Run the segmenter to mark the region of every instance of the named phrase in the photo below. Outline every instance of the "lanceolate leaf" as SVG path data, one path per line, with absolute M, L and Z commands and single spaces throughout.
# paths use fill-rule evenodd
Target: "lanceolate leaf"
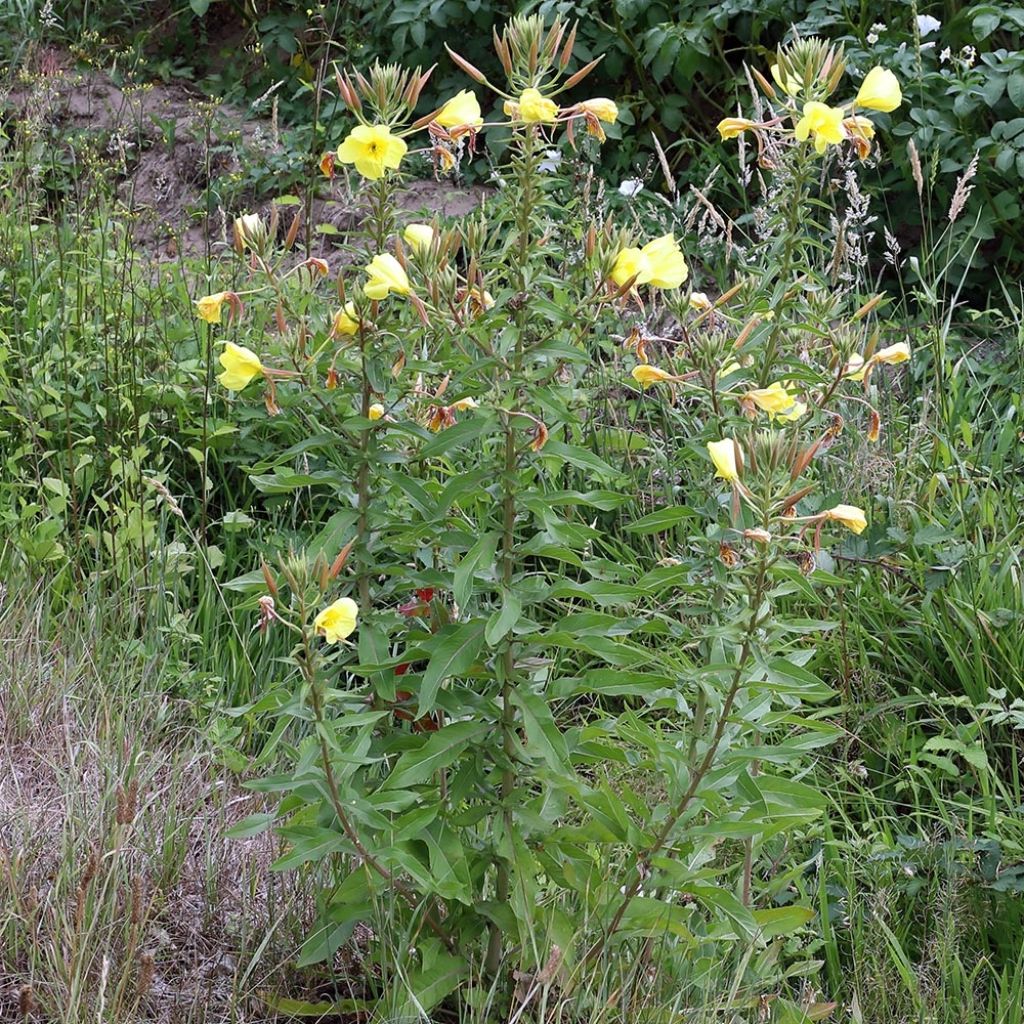
M 414 750 L 407 750 L 399 758 L 382 789 L 396 789 L 425 782 L 437 772 L 453 763 L 465 747 L 475 738 L 482 736 L 488 730 L 487 722 L 463 721 L 453 723 L 437 731 L 430 733 L 422 745 Z
M 446 678 L 467 671 L 477 659 L 483 646 L 486 621 L 482 619 L 474 619 L 439 635 L 421 681 L 417 717 L 421 717 L 434 709 L 438 690 Z

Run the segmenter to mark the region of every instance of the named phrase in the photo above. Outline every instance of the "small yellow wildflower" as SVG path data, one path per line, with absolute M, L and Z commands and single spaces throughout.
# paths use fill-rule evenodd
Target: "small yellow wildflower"
M 367 415 L 369 419 L 373 421 L 380 420 L 385 414 L 385 407 L 380 403 L 374 403 L 369 407 Z
M 429 249 L 434 239 L 434 230 L 430 225 L 417 223 L 408 224 L 403 233 L 403 238 L 414 250 L 423 251 Z
M 483 123 L 481 108 L 475 94 L 469 90 L 462 90 L 445 103 L 435 119 L 436 123 L 443 127 L 450 129 L 466 126 L 478 129 Z
M 713 304 L 705 293 L 701 292 L 692 292 L 689 298 L 688 303 L 690 309 L 700 312 L 705 312 L 713 308 Z
M 671 233 L 652 240 L 642 248 L 629 247 L 620 251 L 612 267 L 611 280 L 620 287 L 632 278 L 636 277 L 635 284 L 647 284 L 661 288 L 677 288 L 688 278 L 688 268 L 680 247 Z
M 607 98 L 600 97 L 581 102 L 579 106 L 584 114 L 591 114 L 600 120 L 609 123 L 615 123 L 618 116 L 618 108 L 615 102 Z
M 730 482 L 738 481 L 738 472 L 735 442 L 731 439 L 727 438 L 722 440 L 707 442 L 707 448 L 712 461 L 716 469 L 716 476 Z
M 518 118 L 527 123 L 553 123 L 558 118 L 558 107 L 555 102 L 545 97 L 535 88 L 526 88 L 518 100 Z
M 355 630 L 358 616 L 358 608 L 355 602 L 350 598 L 341 598 L 318 613 L 314 620 L 314 627 L 317 633 L 322 634 L 328 643 L 335 643 L 346 638 Z
M 674 375 L 658 367 L 647 364 L 639 364 L 632 369 L 631 376 L 644 388 L 656 383 L 671 381 Z
M 824 512 L 824 519 L 839 522 L 856 534 L 862 533 L 867 524 L 864 511 L 858 507 L 844 504 L 840 504 Z
M 219 361 L 224 370 L 218 377 L 219 382 L 227 389 L 233 391 L 241 391 L 256 377 L 262 373 L 264 368 L 258 356 L 246 347 L 228 341 L 219 357 Z
M 404 140 L 392 134 L 388 125 L 358 125 L 342 143 L 337 152 L 338 159 L 343 163 L 354 164 L 359 174 L 369 180 L 379 180 L 388 169 L 397 169 L 407 150 L 407 145 Z
M 893 365 L 910 360 L 910 350 L 909 345 L 905 342 L 900 342 L 882 349 L 875 353 L 871 361 L 877 363 L 882 363 Z
M 717 126 L 720 136 L 723 141 L 735 138 L 744 132 L 757 127 L 758 123 L 751 120 L 739 117 L 726 117 L 719 122 Z
M 790 411 L 796 402 L 781 382 L 775 382 L 765 388 L 761 388 L 748 391 L 742 396 L 742 400 L 749 401 L 773 417 Z
M 458 411 L 465 411 L 478 408 L 479 406 L 476 400 L 471 397 L 465 397 L 454 402 L 450 407 L 451 408 Z
M 371 299 L 382 300 L 392 292 L 405 295 L 412 291 L 405 270 L 393 255 L 385 253 L 376 255 L 365 269 L 368 276 L 368 281 L 364 288 L 365 294 Z
M 358 333 L 360 321 L 353 301 L 348 301 L 343 308 L 334 315 L 332 326 L 332 337 L 343 336 L 352 336 Z
M 778 64 L 773 64 L 770 69 L 772 77 L 783 92 L 794 98 L 800 90 L 802 84 L 799 78 L 793 75 L 789 75 L 784 82 L 781 69 Z
M 892 112 L 902 104 L 902 94 L 898 79 L 893 72 L 877 65 L 869 71 L 862 84 L 855 100 L 855 105 L 882 112 Z
M 844 113 L 841 108 L 831 107 L 818 101 L 811 101 L 804 104 L 802 117 L 795 127 L 795 136 L 798 141 L 805 141 L 813 133 L 816 153 L 823 154 L 829 144 L 840 144 L 846 136 L 843 125 Z
M 228 292 L 219 292 L 196 300 L 196 315 L 205 322 L 212 324 L 221 324 L 222 307 L 228 296 Z
M 798 420 L 806 414 L 808 407 L 805 402 L 795 401 L 789 409 L 782 413 L 778 414 L 777 418 L 781 421 L 790 422 L 794 422 Z

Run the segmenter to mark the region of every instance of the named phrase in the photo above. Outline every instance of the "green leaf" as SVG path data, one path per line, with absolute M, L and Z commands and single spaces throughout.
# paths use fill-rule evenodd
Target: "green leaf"
M 621 474 L 589 450 L 550 439 L 541 451 L 541 455 L 545 463 L 561 461 L 572 465 L 601 480 L 605 481 L 618 478 Z
M 543 760 L 555 771 L 564 771 L 569 758 L 568 747 L 564 736 L 556 724 L 546 700 L 524 686 L 518 686 L 511 691 L 511 702 L 521 710 L 526 738 L 526 749 L 530 754 Z
M 521 601 L 514 590 L 503 590 L 502 608 L 490 616 L 485 631 L 485 642 L 492 647 L 498 644 L 512 629 L 518 620 L 521 613 Z
M 420 684 L 417 718 L 433 711 L 438 691 L 443 681 L 451 676 L 467 672 L 478 657 L 483 646 L 486 623 L 484 619 L 475 619 L 455 627 L 448 627 L 436 637 L 432 653 Z
M 276 812 L 256 813 L 248 816 L 225 831 L 227 837 L 235 839 L 248 838 L 263 833 L 273 824 L 277 817 Z
M 648 514 L 625 527 L 628 532 L 644 535 L 659 532 L 670 529 L 679 523 L 696 516 L 694 510 L 685 506 L 668 506 Z
M 810 921 L 815 915 L 815 911 L 811 908 L 796 906 L 788 906 L 754 911 L 753 916 L 758 928 L 759 937 L 765 940 L 771 939 L 781 935 L 789 935 Z
M 422 745 L 415 749 L 405 751 L 398 759 L 393 770 L 381 788 L 385 790 L 401 788 L 425 782 L 437 772 L 453 763 L 469 743 L 487 731 L 488 723 L 479 721 L 462 721 L 452 723 L 437 731 L 430 733 Z
M 483 533 L 463 557 L 455 570 L 453 578 L 453 593 L 456 604 L 461 608 L 467 608 L 473 589 L 475 575 L 480 568 L 493 569 L 495 555 L 500 535 L 496 532 Z

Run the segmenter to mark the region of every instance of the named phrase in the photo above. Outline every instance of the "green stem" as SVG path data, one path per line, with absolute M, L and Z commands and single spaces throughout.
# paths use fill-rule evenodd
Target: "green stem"
M 798 156 L 793 169 L 794 180 L 786 217 L 782 250 L 776 280 L 781 281 L 784 288 L 781 302 L 774 311 L 775 315 L 765 352 L 760 379 L 760 387 L 767 387 L 774 373 L 774 366 L 783 332 L 785 328 L 790 296 L 790 279 L 794 266 L 794 255 L 801 232 L 803 219 L 806 215 L 807 164 L 806 157 Z
M 761 608 L 767 584 L 768 554 L 764 553 L 760 557 L 755 584 L 750 595 L 750 615 L 735 670 L 706 753 L 692 776 L 689 785 L 649 847 L 637 856 L 640 866 L 632 880 L 624 889 L 624 897 L 604 934 L 596 940 L 585 955 L 583 963 L 591 963 L 597 958 L 620 926 L 625 914 L 649 872 L 649 864 L 667 843 L 676 825 L 689 808 L 701 784 L 713 765 L 723 738 L 732 708 L 743 682 L 744 670 L 751 655 L 755 636 L 761 621 Z
M 527 271 L 531 248 L 532 216 L 537 197 L 536 176 L 536 133 L 529 126 L 521 140 L 521 154 L 516 163 L 520 197 L 516 220 L 518 239 L 516 278 L 518 292 L 525 294 L 528 282 Z M 510 802 L 515 784 L 513 768 L 515 753 L 515 707 L 512 700 L 515 682 L 515 648 L 513 638 L 507 637 L 501 653 L 501 710 L 500 725 L 502 746 L 506 765 L 502 773 L 499 793 L 505 832 L 510 833 L 513 827 L 513 816 Z M 517 460 L 514 425 L 511 410 L 504 417 L 505 442 L 502 481 L 502 538 L 501 557 L 503 594 L 510 590 L 515 574 L 516 560 L 515 539 Z M 523 358 L 523 336 L 527 323 L 525 302 L 516 311 L 516 343 L 506 381 L 514 409 L 520 404 L 520 377 Z M 485 965 L 490 974 L 496 973 L 500 965 L 502 949 L 501 927 L 492 921 Z M 507 903 L 510 895 L 510 872 L 505 859 L 498 859 L 496 876 L 496 899 L 499 904 Z

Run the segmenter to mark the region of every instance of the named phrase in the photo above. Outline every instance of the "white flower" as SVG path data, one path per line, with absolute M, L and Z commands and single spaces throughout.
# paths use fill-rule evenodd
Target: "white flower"
M 643 188 L 643 183 L 641 179 L 633 178 L 625 179 L 621 182 L 618 190 L 620 194 L 629 198 L 635 197 Z
M 879 35 L 874 32 L 869 32 L 866 37 L 866 41 L 871 45 L 876 44 L 879 40 Z
M 882 33 L 886 31 L 887 27 L 885 23 L 877 22 L 871 26 L 871 31 L 875 33 Z
M 540 162 L 537 169 L 542 173 L 552 173 L 556 172 L 561 161 L 562 157 L 560 152 L 555 149 L 549 149 L 544 152 L 545 159 Z
M 960 52 L 960 60 L 968 67 L 972 67 L 976 61 L 977 53 L 976 49 L 972 46 L 965 46 Z
M 936 41 L 931 41 L 920 44 L 920 51 L 922 52 L 933 49 L 937 45 Z
M 940 52 L 939 57 L 941 63 L 945 63 L 951 59 L 951 49 L 947 46 Z
M 929 15 L 919 15 L 916 20 L 918 32 L 922 36 L 928 35 L 932 32 L 937 31 L 941 26 L 941 21 Z

